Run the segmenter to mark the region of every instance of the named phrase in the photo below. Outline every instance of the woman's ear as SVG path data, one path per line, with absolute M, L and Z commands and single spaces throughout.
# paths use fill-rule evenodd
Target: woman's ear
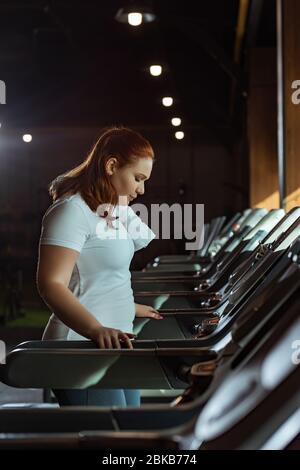
M 112 176 L 117 168 L 117 159 L 114 157 L 110 157 L 107 162 L 106 165 L 106 171 L 109 176 Z

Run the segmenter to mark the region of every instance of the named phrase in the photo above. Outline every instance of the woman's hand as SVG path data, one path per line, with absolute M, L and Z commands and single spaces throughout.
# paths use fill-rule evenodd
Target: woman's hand
M 126 348 L 133 349 L 131 341 L 136 335 L 129 333 L 125 333 L 117 329 L 112 328 L 108 328 L 101 325 L 94 330 L 91 335 L 91 339 L 102 349 L 121 349 L 122 346 Z
M 163 316 L 156 310 L 153 307 L 145 305 L 139 304 L 135 304 L 136 317 L 147 317 L 152 318 L 158 320 L 163 319 Z

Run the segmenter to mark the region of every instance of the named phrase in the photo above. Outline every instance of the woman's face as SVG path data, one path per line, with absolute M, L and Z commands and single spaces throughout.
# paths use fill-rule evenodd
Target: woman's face
M 144 194 L 145 189 L 144 182 L 150 178 L 153 164 L 152 158 L 145 157 L 137 159 L 133 164 L 124 166 L 123 168 L 118 169 L 116 163 L 116 159 L 113 157 L 107 161 L 107 171 L 111 178 L 111 181 L 119 197 L 119 204 L 126 205 L 140 195 Z

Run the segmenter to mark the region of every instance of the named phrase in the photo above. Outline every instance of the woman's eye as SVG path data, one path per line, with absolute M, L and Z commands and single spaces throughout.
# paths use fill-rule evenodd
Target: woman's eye
M 137 178 L 134 179 L 138 182 L 139 182 L 141 181 Z

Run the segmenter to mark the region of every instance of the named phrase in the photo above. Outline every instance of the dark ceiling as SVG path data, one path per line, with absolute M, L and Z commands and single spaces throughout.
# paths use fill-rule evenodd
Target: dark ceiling
M 168 126 L 170 117 L 179 114 L 190 125 L 226 126 L 228 122 L 228 111 L 232 77 L 239 69 L 232 63 L 239 4 L 239 0 L 190 1 L 158 0 L 151 2 L 158 21 L 135 28 L 117 22 L 114 17 L 119 8 L 128 4 L 128 0 L 45 1 L 41 0 L 1 0 L 0 5 L 0 79 L 5 81 L 7 89 L 7 104 L 1 108 L 3 126 L 46 126 L 75 125 L 79 126 L 117 124 L 148 126 Z M 261 5 L 257 37 L 258 45 L 269 46 L 274 44 L 274 1 L 257 2 Z M 150 77 L 146 67 L 155 62 L 166 64 L 166 72 L 160 77 Z M 163 108 L 159 102 L 164 93 L 175 97 L 174 109 Z

